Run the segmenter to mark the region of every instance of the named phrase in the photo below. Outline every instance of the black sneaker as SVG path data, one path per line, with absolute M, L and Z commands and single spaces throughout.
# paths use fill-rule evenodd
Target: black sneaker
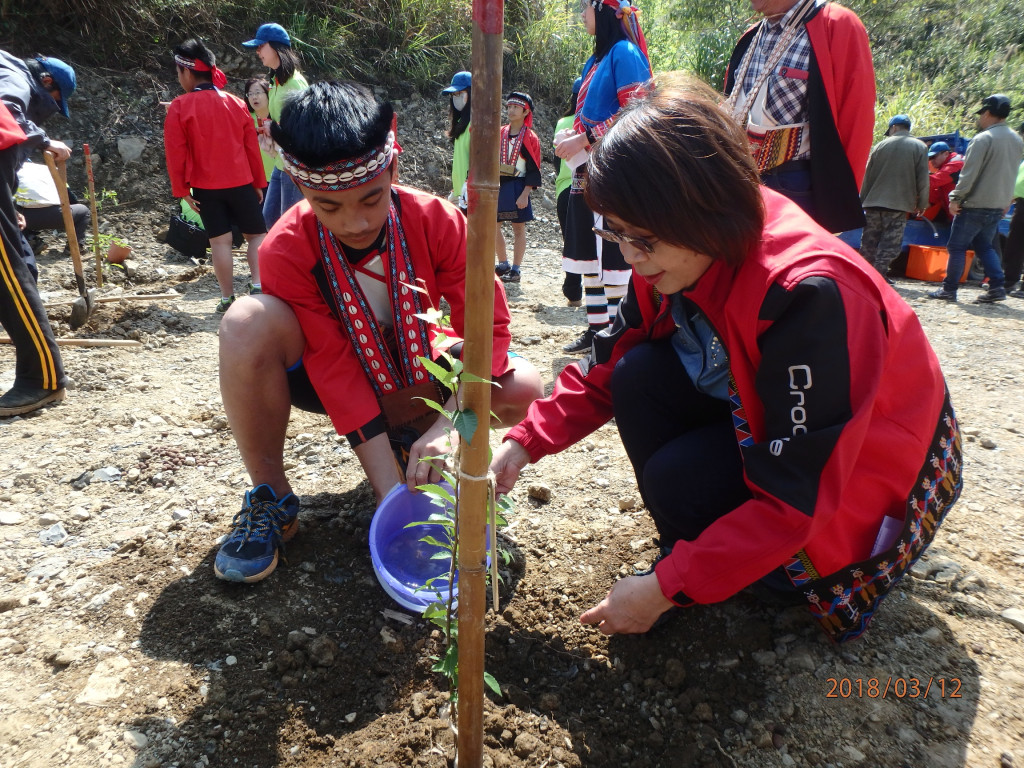
M 1024 299 L 1024 287 L 1022 287 L 1009 292 L 1008 295 L 1012 297 L 1017 298 Z
M 520 270 L 513 267 L 499 278 L 506 283 L 519 283 L 521 280 L 521 274 Z
M 1005 288 L 989 288 L 988 290 L 978 295 L 975 299 L 974 303 L 987 304 L 1006 300 L 1007 294 Z
M 927 298 L 942 300 L 952 302 L 957 302 L 957 296 L 956 292 L 948 292 L 945 288 L 941 288 L 927 294 Z
M 588 328 L 578 339 L 563 346 L 563 351 L 572 354 L 586 352 L 590 352 L 595 332 L 593 329 Z
M 58 403 L 65 398 L 65 389 L 61 388 L 56 390 L 24 387 L 17 387 L 11 389 L 0 398 L 0 419 L 29 413 L 52 403 Z
M 495 268 L 495 273 L 498 277 L 502 277 L 508 273 L 509 273 L 512 268 L 510 264 L 506 261 L 498 263 Z

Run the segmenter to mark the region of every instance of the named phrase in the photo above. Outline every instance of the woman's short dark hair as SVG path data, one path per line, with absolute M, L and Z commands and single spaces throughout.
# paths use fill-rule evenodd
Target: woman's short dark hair
M 461 136 L 469 126 L 471 118 L 471 111 L 472 89 L 466 88 L 467 101 L 464 107 L 461 111 L 455 109 L 452 99 L 456 94 L 449 94 L 449 128 L 445 135 L 453 142 Z
M 279 58 L 279 65 L 274 71 L 274 76 L 278 84 L 282 85 L 288 82 L 299 68 L 299 57 L 290 46 L 271 40 L 268 44 L 274 49 Z
M 216 65 L 216 58 L 212 51 L 199 39 L 195 38 L 191 38 L 174 47 L 173 52 L 175 56 L 201 61 L 208 66 L 212 70 Z M 197 80 L 212 80 L 212 71 L 201 71 L 191 70 L 195 76 Z
M 247 107 L 251 114 L 255 112 L 249 100 L 249 93 L 254 85 L 258 85 L 263 91 L 269 95 L 269 83 L 265 77 L 261 76 L 251 78 L 246 81 L 244 92 L 244 99 Z
M 720 105 L 720 97 L 704 83 L 692 77 L 669 74 L 647 84 L 648 93 L 630 103 L 591 152 L 585 194 L 588 205 L 597 213 L 610 215 L 670 243 L 682 246 L 732 265 L 740 264 L 760 239 L 765 217 L 757 170 L 746 135 Z
M 596 62 L 602 60 L 614 44 L 623 39 L 628 39 L 621 22 L 613 8 L 601 2 L 595 9 L 595 40 L 593 54 Z
M 352 82 L 317 82 L 304 90 L 295 92 L 286 98 L 278 123 L 270 125 L 273 139 L 285 150 L 306 166 L 321 167 L 341 159 L 358 157 L 384 144 L 392 124 L 394 109 L 390 102 L 378 100 L 368 87 Z

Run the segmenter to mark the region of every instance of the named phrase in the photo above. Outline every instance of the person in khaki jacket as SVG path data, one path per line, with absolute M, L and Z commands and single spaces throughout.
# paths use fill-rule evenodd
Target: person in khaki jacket
M 1006 300 L 1005 276 L 993 242 L 999 223 L 1012 199 L 1017 172 L 1024 150 L 1024 140 L 1005 123 L 1012 107 L 1009 98 L 1001 93 L 985 97 L 977 114 L 979 132 L 969 144 L 957 185 L 949 196 L 949 209 L 954 218 L 947 247 L 949 252 L 943 286 L 927 295 L 933 299 L 955 302 L 960 277 L 964 270 L 967 249 L 972 248 L 980 259 L 989 282 L 989 290 L 976 299 L 976 303 L 989 303 Z

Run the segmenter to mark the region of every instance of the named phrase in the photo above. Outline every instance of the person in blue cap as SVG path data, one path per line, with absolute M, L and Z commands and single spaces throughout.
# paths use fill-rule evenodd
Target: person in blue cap
M 868 160 L 862 186 L 861 197 L 865 218 L 860 250 L 861 255 L 892 285 L 887 275 L 891 263 L 900 253 L 908 213 L 919 214 L 928 207 L 929 183 L 927 148 L 922 141 L 910 135 L 911 121 L 907 115 L 897 114 L 889 120 L 885 138 L 873 147 Z
M 453 142 L 452 179 L 452 189 L 448 198 L 450 202 L 457 204 L 464 213 L 468 208 L 465 192 L 469 168 L 469 146 L 471 111 L 471 72 L 461 70 L 454 75 L 449 86 L 441 92 L 449 95 L 449 128 L 445 135 Z
M 930 145 L 928 153 L 930 172 L 929 208 L 924 212 L 923 217 L 936 222 L 948 223 L 953 219 L 949 211 L 949 194 L 955 187 L 964 163 L 964 157 L 952 150 L 948 143 L 937 140 Z
M 22 238 L 15 206 L 18 170 L 29 154 L 38 149 L 50 152 L 60 162 L 71 156 L 71 149 L 62 142 L 49 138 L 40 124 L 56 113 L 69 114 L 67 102 L 77 86 L 73 68 L 57 58 L 38 56 L 24 61 L 0 49 L 0 323 L 12 340 L 16 351 L 14 386 L 0 397 L 0 418 L 25 414 L 64 399 L 66 379 L 55 338 L 22 248 Z
M 276 123 L 279 119 L 286 97 L 292 93 L 306 89 L 308 82 L 299 70 L 299 58 L 292 48 L 290 35 L 280 24 L 268 23 L 259 27 L 254 38 L 242 43 L 243 47 L 252 48 L 262 63 L 273 71 L 268 98 L 270 119 Z M 268 231 L 285 211 L 302 199 L 302 193 L 284 170 L 283 161 L 278 157 L 268 183 L 263 206 L 264 218 Z M 269 140 L 269 124 L 261 130 Z

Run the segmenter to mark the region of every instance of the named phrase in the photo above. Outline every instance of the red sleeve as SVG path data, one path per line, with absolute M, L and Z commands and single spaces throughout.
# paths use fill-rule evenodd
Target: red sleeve
M 526 128 L 527 132 L 523 142 L 523 149 L 530 157 L 539 170 L 541 167 L 541 154 L 539 138 L 535 132 L 530 128 Z
M 6 105 L 0 102 L 0 151 L 16 144 L 23 143 L 26 139 L 26 135 Z
M 861 20 L 849 9 L 829 3 L 807 25 L 808 34 L 820 69 L 838 133 L 859 188 L 862 182 L 873 139 L 876 91 L 873 64 L 868 35 Z
M 177 198 L 185 197 L 190 194 L 190 185 L 187 176 L 188 153 L 189 151 L 185 131 L 182 122 L 182 105 L 181 96 L 172 101 L 165 118 L 164 131 L 165 156 L 168 173 L 171 184 L 172 195 Z

